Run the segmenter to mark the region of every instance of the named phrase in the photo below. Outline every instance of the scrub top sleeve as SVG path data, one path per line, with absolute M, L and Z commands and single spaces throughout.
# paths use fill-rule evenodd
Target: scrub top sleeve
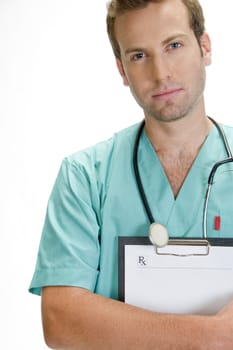
M 75 286 L 84 288 L 94 291 L 98 275 L 99 257 L 100 248 L 99 245 L 99 234 L 98 213 L 99 199 L 94 170 L 88 169 L 73 160 L 65 159 L 62 164 L 48 203 L 47 212 L 41 240 L 39 250 L 35 272 L 29 290 L 30 292 L 40 295 L 42 286 Z

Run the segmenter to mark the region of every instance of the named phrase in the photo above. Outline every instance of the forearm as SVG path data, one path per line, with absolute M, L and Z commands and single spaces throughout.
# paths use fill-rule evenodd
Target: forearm
M 163 350 L 181 350 L 222 349 L 219 346 L 213 347 L 213 341 L 210 345 L 210 341 L 215 333 L 215 323 L 211 317 L 199 316 L 164 315 L 155 313 L 96 295 L 78 288 L 61 287 L 56 289 L 56 298 L 51 291 L 51 286 L 47 289 L 44 289 L 42 299 L 42 311 L 45 337 L 49 346 L 55 349 L 70 350 L 103 350 L 118 349 Z M 45 306 L 50 304 L 49 308 Z

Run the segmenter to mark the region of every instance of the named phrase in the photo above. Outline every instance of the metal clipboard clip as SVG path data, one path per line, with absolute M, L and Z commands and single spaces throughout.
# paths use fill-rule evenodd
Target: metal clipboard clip
M 167 245 L 163 247 L 159 247 L 155 246 L 155 251 L 157 255 L 167 255 L 180 257 L 201 256 L 208 256 L 209 254 L 210 248 L 210 244 L 208 240 L 202 239 L 169 239 L 168 243 Z

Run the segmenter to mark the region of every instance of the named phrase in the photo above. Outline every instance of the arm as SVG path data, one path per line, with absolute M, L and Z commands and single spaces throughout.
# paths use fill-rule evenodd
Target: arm
M 45 287 L 42 293 L 42 314 L 45 339 L 48 345 L 54 349 L 67 350 L 115 350 L 123 349 L 144 350 L 154 349 L 165 350 L 199 350 L 203 349 L 208 350 L 221 350 L 219 349 L 229 350 L 233 348 L 233 304 L 215 316 L 196 316 L 170 315 L 160 314 L 148 311 L 97 295 L 81 288 L 65 287 Z

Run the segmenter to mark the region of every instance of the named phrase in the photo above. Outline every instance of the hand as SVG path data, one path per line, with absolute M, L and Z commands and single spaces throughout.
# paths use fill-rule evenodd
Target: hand
M 226 306 L 214 316 L 216 323 L 216 333 L 215 331 L 216 337 L 216 349 L 232 350 L 233 348 L 233 302 L 232 302 Z
M 223 319 L 227 319 L 230 322 L 232 322 L 232 328 L 233 326 L 233 302 L 232 302 L 226 306 L 221 310 L 217 313 L 216 317 L 225 320 Z

